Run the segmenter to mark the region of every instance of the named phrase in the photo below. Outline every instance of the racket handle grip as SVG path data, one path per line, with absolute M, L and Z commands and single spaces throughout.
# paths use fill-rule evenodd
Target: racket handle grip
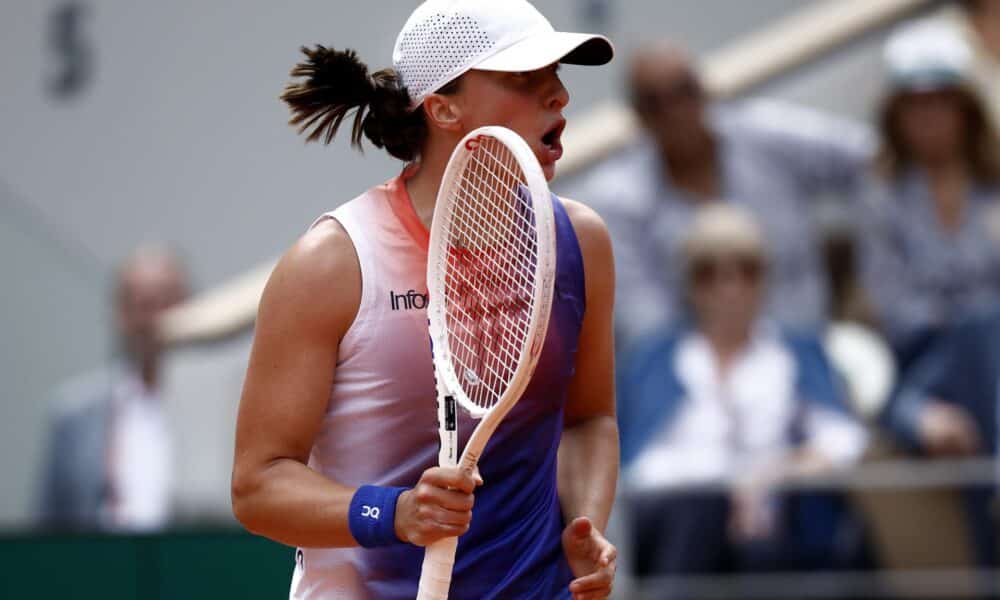
M 442 539 L 426 547 L 418 588 L 417 600 L 446 600 L 448 596 L 458 539 L 456 536 Z

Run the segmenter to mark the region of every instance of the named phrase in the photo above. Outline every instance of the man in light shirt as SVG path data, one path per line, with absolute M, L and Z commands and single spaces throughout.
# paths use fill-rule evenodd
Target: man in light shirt
M 828 288 L 819 251 L 820 232 L 813 213 L 817 202 L 825 197 L 848 201 L 855 197 L 874 150 L 874 141 L 866 127 L 786 103 L 756 99 L 734 104 L 714 102 L 705 89 L 689 56 L 675 45 L 664 41 L 645 45 L 634 54 L 629 74 L 629 93 L 643 133 L 634 143 L 555 188 L 567 196 L 584 198 L 606 221 L 616 248 L 616 325 L 619 348 L 625 348 L 648 330 L 683 317 L 684 279 L 677 269 L 679 246 L 698 208 L 722 202 L 744 207 L 757 218 L 771 246 L 770 284 L 763 310 L 783 325 L 801 329 L 819 330 L 828 318 Z
M 80 530 L 143 531 L 157 530 L 169 523 L 174 451 L 173 438 L 160 396 L 162 344 L 158 340 L 156 325 L 161 314 L 187 297 L 187 277 L 177 257 L 163 248 L 145 247 L 134 253 L 119 270 L 114 295 L 114 323 L 117 331 L 118 355 L 110 366 L 72 381 L 59 388 L 41 489 L 40 505 L 42 525 L 50 528 Z

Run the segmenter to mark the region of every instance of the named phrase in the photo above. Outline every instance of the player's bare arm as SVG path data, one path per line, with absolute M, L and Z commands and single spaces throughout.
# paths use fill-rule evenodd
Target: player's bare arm
M 336 221 L 327 219 L 311 230 L 282 258 L 268 282 L 260 304 L 255 337 L 238 416 L 232 490 L 234 513 L 244 526 L 255 533 L 299 547 L 338 547 L 358 545 L 350 533 L 347 514 L 355 489 L 332 480 L 306 466 L 309 454 L 325 413 L 334 376 L 339 342 L 353 321 L 360 302 L 361 286 L 360 268 L 352 242 Z M 400 497 L 396 514 L 396 535 L 402 540 L 422 544 L 465 532 L 471 517 L 473 480 L 455 470 L 428 468 L 415 488 Z
M 570 200 L 563 200 L 576 232 L 584 261 L 586 289 L 586 309 L 578 346 L 575 375 L 570 385 L 565 417 L 565 428 L 559 448 L 558 487 L 568 526 L 563 538 L 564 546 L 576 579 L 570 586 L 575 598 L 604 598 L 610 591 L 615 567 L 616 549 L 603 536 L 614 499 L 618 473 L 619 455 L 618 429 L 615 416 L 613 323 L 614 279 L 613 253 L 609 234 L 601 218 L 591 208 Z
M 315 546 L 326 545 L 345 546 L 353 544 L 345 515 L 353 490 L 328 479 L 306 466 L 314 438 L 319 429 L 333 379 L 339 340 L 353 320 L 360 300 L 360 270 L 350 239 L 337 223 L 329 220 L 309 231 L 280 261 L 269 280 L 260 303 L 254 341 L 239 410 L 232 487 L 234 514 L 250 531 L 293 545 Z

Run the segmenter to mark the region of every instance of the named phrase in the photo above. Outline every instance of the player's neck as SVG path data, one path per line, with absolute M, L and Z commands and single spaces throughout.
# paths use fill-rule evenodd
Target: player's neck
M 454 144 L 429 144 L 421 158 L 419 168 L 415 174 L 406 181 L 406 188 L 415 212 L 422 222 L 429 228 L 433 217 L 434 207 L 442 178 L 453 148 Z

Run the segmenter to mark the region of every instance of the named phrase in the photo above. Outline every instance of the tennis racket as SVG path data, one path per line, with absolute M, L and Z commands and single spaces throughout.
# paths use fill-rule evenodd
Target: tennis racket
M 511 130 L 500 127 L 482 127 L 468 134 L 456 147 L 447 166 L 437 198 L 430 234 L 427 271 L 429 327 L 437 391 L 440 442 L 439 465 L 460 467 L 471 475 L 492 433 L 521 396 L 532 375 L 545 338 L 551 308 L 556 262 L 555 228 L 552 201 L 542 170 L 527 143 Z M 448 595 L 458 538 L 446 538 L 426 547 L 417 600 L 444 600 Z M 459 406 L 480 420 L 457 461 L 457 410 Z

